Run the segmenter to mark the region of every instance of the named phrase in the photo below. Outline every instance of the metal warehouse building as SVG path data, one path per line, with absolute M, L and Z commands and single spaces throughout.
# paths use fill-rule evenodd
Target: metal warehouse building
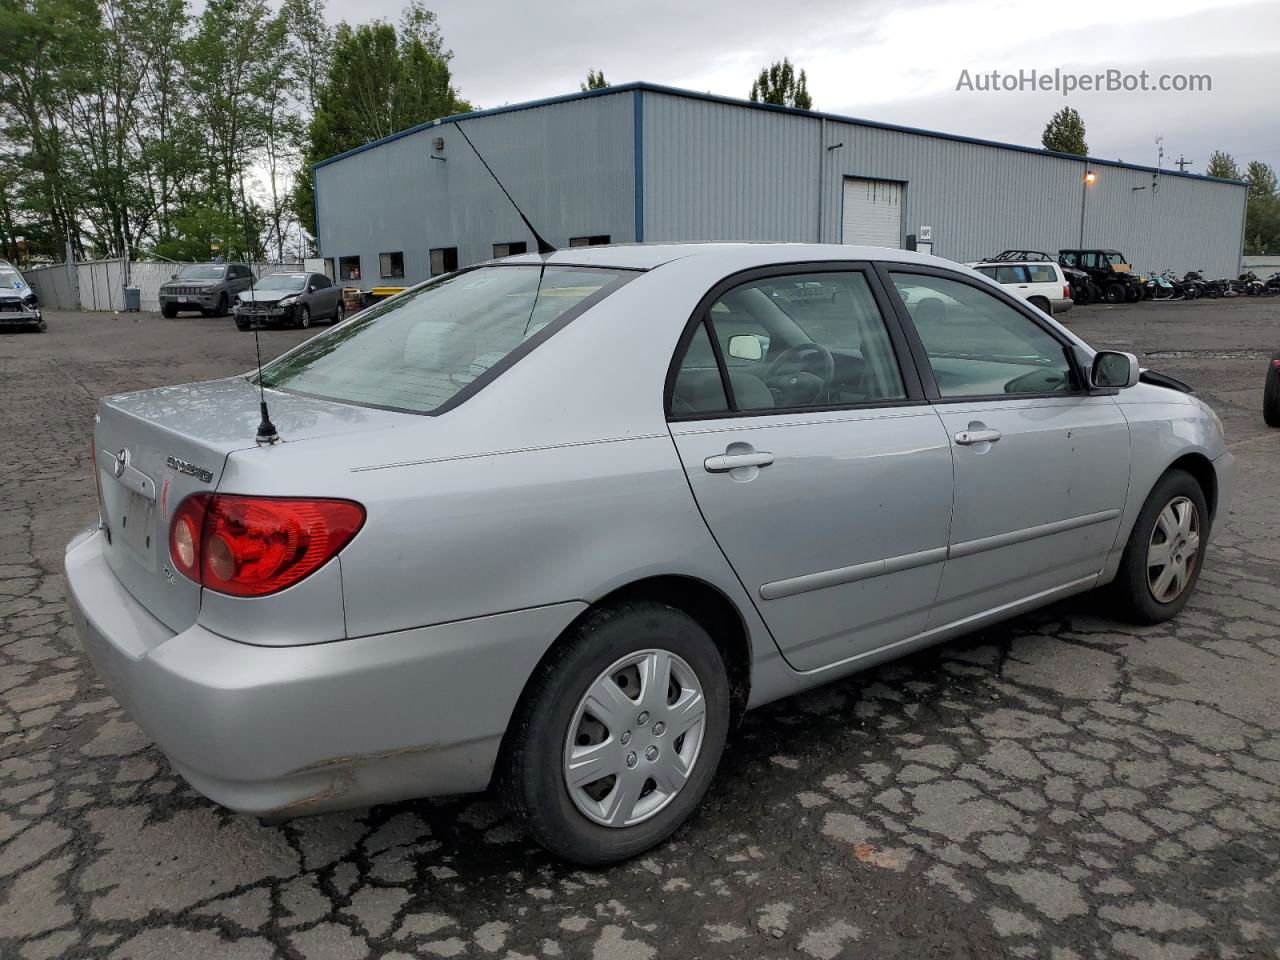
M 917 248 L 958 261 L 975 260 L 1010 247 L 1051 251 L 1081 245 L 1121 250 L 1139 271 L 1204 269 L 1211 276 L 1233 276 L 1239 271 L 1247 188 L 1237 182 L 749 102 L 641 83 L 636 83 L 436 120 L 321 162 L 314 168 L 319 248 L 334 276 L 354 286 L 405 285 L 465 264 L 535 248 L 534 240 L 462 135 L 469 138 L 540 233 L 555 247 L 602 242 L 738 240 L 855 243 Z

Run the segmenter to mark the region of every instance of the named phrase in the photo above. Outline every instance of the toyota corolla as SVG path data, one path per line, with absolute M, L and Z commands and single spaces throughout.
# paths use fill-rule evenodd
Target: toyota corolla
M 77 628 L 106 685 L 194 788 L 231 809 L 274 818 L 495 786 L 533 837 L 558 855 L 585 864 L 619 861 L 662 841 L 695 809 L 711 781 L 733 725 L 746 710 L 1070 595 L 1106 587 L 1108 607 L 1147 624 L 1175 616 L 1194 589 L 1211 532 L 1228 510 L 1233 466 L 1217 416 L 1180 382 L 1141 370 L 1133 355 L 1094 349 L 978 273 L 939 259 L 884 248 L 720 244 L 604 247 L 516 257 L 436 278 L 320 334 L 250 375 L 107 397 L 99 402 L 92 446 L 100 519 L 69 544 L 65 564 Z

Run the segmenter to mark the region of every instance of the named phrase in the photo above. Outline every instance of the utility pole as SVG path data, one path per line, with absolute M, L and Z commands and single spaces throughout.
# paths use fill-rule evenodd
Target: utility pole
M 1179 159 L 1176 163 L 1180 172 L 1185 172 L 1186 167 L 1193 164 L 1193 161 L 1185 159 L 1181 152 Z

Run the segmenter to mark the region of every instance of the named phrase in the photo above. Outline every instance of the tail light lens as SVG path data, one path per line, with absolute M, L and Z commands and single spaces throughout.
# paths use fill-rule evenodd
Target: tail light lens
M 1070 287 L 1069 285 L 1064 285 L 1062 295 L 1063 299 L 1071 299 Z
M 178 571 L 208 589 L 235 596 L 261 596 L 280 591 L 313 573 L 336 555 L 357 533 L 366 518 L 363 506 L 349 500 L 257 497 L 200 493 L 187 497 L 175 512 L 170 531 L 170 556 Z

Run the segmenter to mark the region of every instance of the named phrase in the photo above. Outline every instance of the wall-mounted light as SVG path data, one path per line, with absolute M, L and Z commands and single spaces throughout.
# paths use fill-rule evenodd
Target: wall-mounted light
M 1097 179 L 1096 175 L 1092 170 L 1087 171 L 1084 177 L 1084 183 L 1088 185 L 1092 185 Z

